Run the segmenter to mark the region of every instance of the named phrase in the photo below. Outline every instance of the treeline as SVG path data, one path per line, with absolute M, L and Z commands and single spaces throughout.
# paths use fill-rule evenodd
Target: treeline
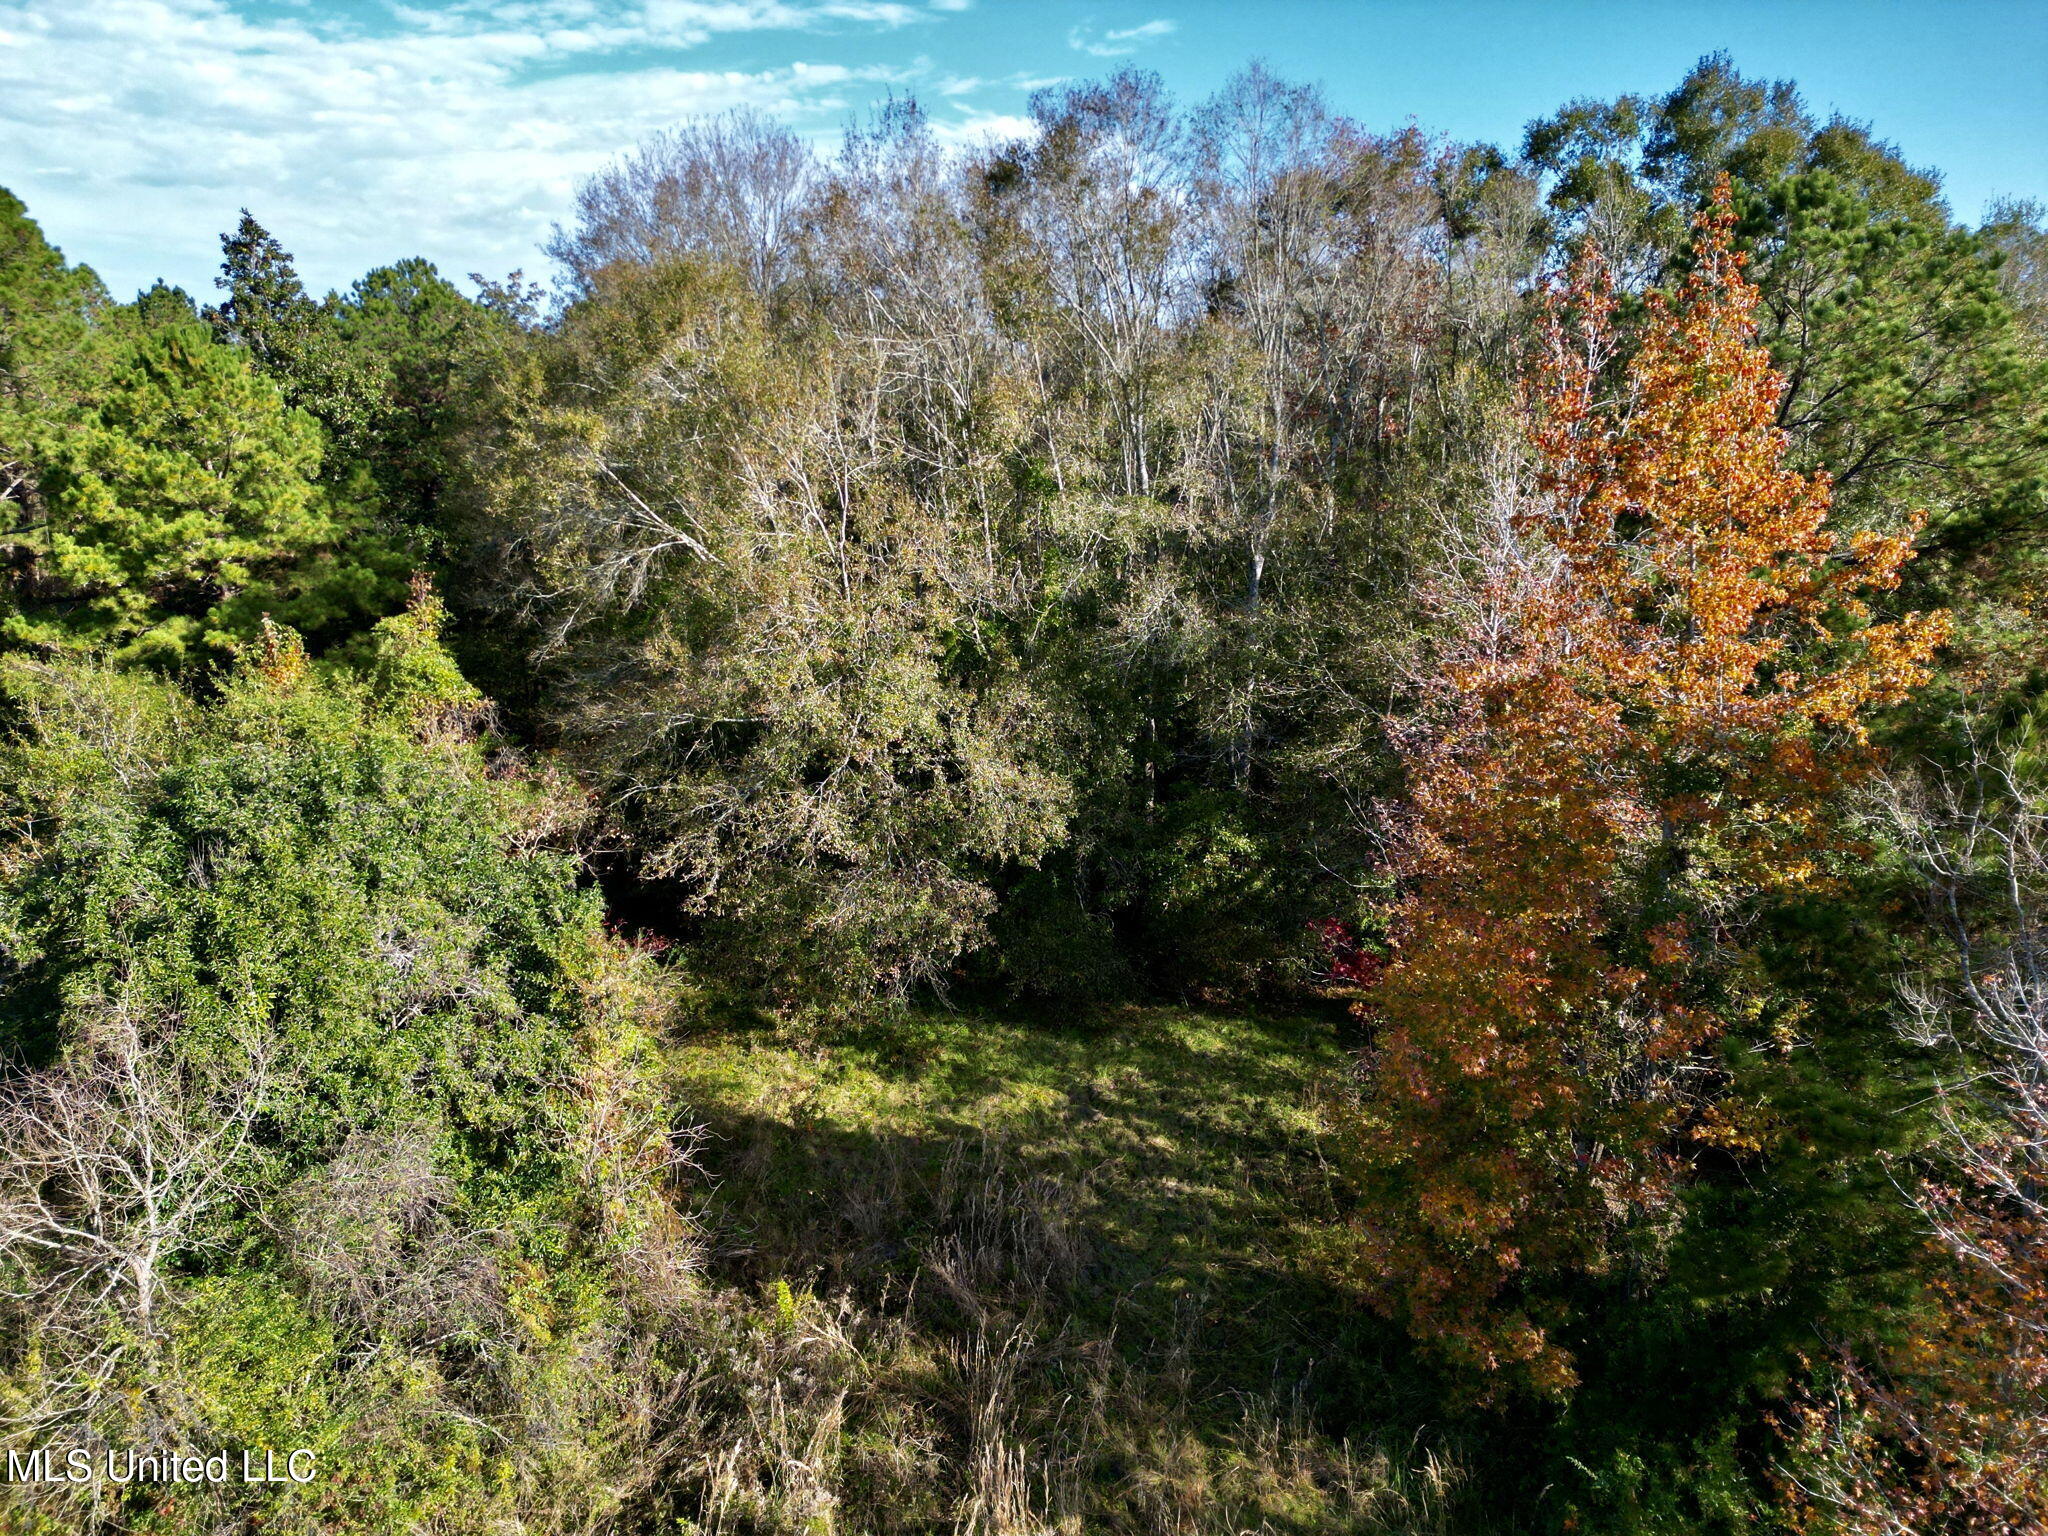
M 123 305 L 0 197 L 0 422 L 8 833 L 0 886 L 11 1075 L 0 1130 L 7 1442 L 192 1443 L 291 1432 L 362 1471 L 274 1511 L 278 1529 L 650 1529 L 695 1425 L 686 1136 L 660 1085 L 660 1035 L 691 1012 L 749 1005 L 815 1026 L 902 1005 L 1024 1006 L 1068 1019 L 1138 998 L 1351 1003 L 1360 1062 L 1330 1115 L 1356 1220 L 1330 1235 L 1332 1284 L 1384 1316 L 1449 1416 L 1492 1429 L 1502 1522 L 1579 1529 L 2041 1530 L 2048 1517 L 2048 1100 L 2038 945 L 2042 544 L 2048 497 L 2048 234 L 2034 205 L 1967 227 L 1881 139 L 1710 57 L 1666 96 L 1570 104 L 1510 151 L 1366 130 L 1256 67 L 1190 110 L 1141 73 L 1039 92 L 1028 139 L 947 153 L 912 102 L 887 107 L 831 156 L 746 113 L 680 126 L 589 181 L 549 248 L 562 284 L 453 283 L 408 260 L 316 301 L 252 217 L 226 237 L 217 306 L 160 285 Z M 217 1529 L 233 1501 L 53 1493 L 48 1529 Z

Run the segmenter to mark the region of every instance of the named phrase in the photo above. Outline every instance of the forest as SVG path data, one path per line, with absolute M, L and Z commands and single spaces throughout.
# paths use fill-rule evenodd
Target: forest
M 25 1535 L 1228 1536 L 1703 1533 L 2048 1534 L 2048 928 L 2048 208 L 2008 201 L 1972 228 L 1885 138 L 1715 54 L 1661 91 L 1566 104 L 1506 146 L 1369 130 L 1259 65 L 1193 102 L 1138 69 L 1038 90 L 1024 136 L 963 150 L 899 97 L 826 150 L 746 109 L 677 123 L 586 181 L 544 252 L 553 286 L 400 261 L 317 297 L 255 215 L 223 234 L 217 292 L 114 295 L 0 191 L 0 1441 L 0 1529 Z M 66 1479 L 65 1454 L 296 1452 L 318 1469 L 304 1481 Z

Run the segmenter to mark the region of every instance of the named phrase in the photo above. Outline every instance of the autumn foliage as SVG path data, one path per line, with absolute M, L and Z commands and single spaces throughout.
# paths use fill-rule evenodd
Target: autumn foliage
M 1695 259 L 1674 296 L 1653 294 L 1634 356 L 1618 365 L 1611 322 L 1618 301 L 1597 258 L 1583 258 L 1553 296 L 1528 411 L 1537 472 L 1511 528 L 1512 549 L 1402 743 L 1412 794 L 1398 841 L 1393 961 L 1369 1008 L 1375 1036 L 1354 1136 L 1366 1199 L 1359 1270 L 1377 1305 L 1495 1393 L 1510 1385 L 1561 1394 L 1575 1382 L 1562 1280 L 1610 1270 L 1669 1219 L 1689 1165 L 1706 1149 L 1756 1150 L 1760 1116 L 1727 1096 L 1711 1047 L 1742 1009 L 1741 919 L 1761 898 L 1821 886 L 1846 846 L 1838 812 L 1845 790 L 1875 766 L 1865 729 L 1871 712 L 1906 697 L 1947 629 L 1941 614 L 1874 622 L 1868 597 L 1896 585 L 1910 539 L 1832 528 L 1828 479 L 1790 471 L 1774 412 L 1785 385 L 1755 337 L 1756 290 L 1744 279 L 1725 190 L 1696 223 Z

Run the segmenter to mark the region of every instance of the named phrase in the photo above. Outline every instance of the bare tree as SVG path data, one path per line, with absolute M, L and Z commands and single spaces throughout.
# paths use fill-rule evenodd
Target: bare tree
M 840 333 L 857 344 L 843 358 L 858 391 L 877 395 L 876 411 L 907 487 L 938 514 L 981 528 L 981 539 L 962 543 L 980 556 L 983 580 L 994 572 L 994 520 L 1010 487 L 1001 454 L 1010 435 L 990 428 L 1002 413 L 999 377 L 1006 359 L 986 300 L 960 164 L 937 144 L 914 101 L 888 106 L 870 128 L 851 132 L 816 205 L 812 247 L 817 285 Z
M 303 1175 L 278 1201 L 270 1221 L 307 1292 L 323 1310 L 359 1334 L 393 1336 L 431 1348 L 459 1335 L 489 1344 L 504 1323 L 504 1299 L 490 1233 L 461 1222 L 455 1182 L 435 1167 L 433 1137 L 423 1126 L 389 1131 L 351 1133 L 334 1158 Z
M 813 153 L 790 129 L 750 109 L 736 109 L 716 117 L 696 119 L 650 138 L 624 160 L 586 182 L 577 195 L 577 224 L 573 230 L 558 228 L 546 249 L 567 268 L 576 289 L 587 290 L 598 271 L 618 261 L 651 263 L 686 255 L 708 256 L 745 271 L 758 293 L 770 294 L 789 271 L 792 223 L 810 188 L 816 169 Z
M 1340 264 L 1335 241 L 1338 207 L 1332 160 L 1334 121 L 1314 89 L 1290 85 L 1256 67 L 1232 80 L 1196 117 L 1197 198 L 1214 305 L 1227 320 L 1236 322 L 1257 359 L 1250 400 L 1233 399 L 1231 370 L 1221 370 L 1203 418 L 1219 497 L 1246 527 L 1246 607 L 1256 609 L 1260 602 L 1269 547 L 1286 495 L 1300 486 L 1307 441 L 1306 422 L 1327 393 L 1309 378 L 1306 355 L 1327 326 Z
M 1807 1405 L 1800 1426 L 1814 1455 L 1797 1476 L 1798 1493 L 1857 1536 L 1909 1536 L 1932 1530 L 2036 1536 L 2048 1531 L 2048 928 L 2048 796 L 2023 748 L 1974 752 L 1962 772 L 1898 788 L 1890 806 L 1892 823 L 1925 875 L 1930 915 L 1947 944 L 1947 964 L 1911 979 L 1903 990 L 1905 1035 L 1917 1045 L 1946 1054 L 1950 1067 L 1936 1083 L 1934 1163 L 1912 1192 L 1934 1246 L 1946 1262 L 1929 1289 L 1936 1316 L 1914 1339 L 1870 1361 L 1842 1351 L 1840 1381 L 1830 1398 Z
M 1175 324 L 1187 312 L 1193 288 L 1181 127 L 1156 75 L 1124 70 L 1104 83 L 1044 89 L 1030 99 L 1038 137 L 1006 147 L 983 167 L 985 239 L 991 281 L 1010 328 L 1035 350 L 1034 367 L 1049 395 L 1077 389 L 1105 418 L 1107 489 L 1130 496 L 1150 496 L 1157 470 L 1163 366 L 1169 356 Z
M 0 1436 L 30 1439 L 56 1424 L 89 1427 L 110 1394 L 152 1379 L 165 1335 L 172 1267 L 223 1239 L 208 1219 L 245 1186 L 251 1133 L 276 1077 L 267 1047 L 253 1038 L 226 1052 L 226 1064 L 200 1064 L 171 1043 L 169 1029 L 118 1004 L 101 1011 L 55 1066 L 23 1075 L 0 1091 L 0 1271 L 9 1308 L 8 1343 L 38 1356 L 40 1393 L 16 1401 L 0 1421 Z

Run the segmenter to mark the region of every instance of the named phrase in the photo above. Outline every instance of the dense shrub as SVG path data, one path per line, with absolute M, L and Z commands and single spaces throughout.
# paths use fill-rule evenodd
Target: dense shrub
M 0 770 L 9 828 L 0 906 L 7 969 L 0 1018 L 17 1072 L 0 1090 L 0 1255 L 10 1299 L 0 1319 L 0 1378 L 9 1444 L 180 1445 L 201 1453 L 309 1446 L 333 1473 L 302 1489 L 8 1491 L 21 1519 L 43 1510 L 51 1526 L 201 1530 L 260 1510 L 269 1529 L 558 1528 L 590 1519 L 632 1488 L 652 1409 L 645 1320 L 686 1272 L 687 1232 L 669 1205 L 670 1130 L 641 1063 L 651 992 L 603 936 L 597 902 L 550 840 L 568 813 L 544 781 L 489 766 L 446 685 L 418 687 L 432 643 L 430 603 L 379 631 L 373 681 L 311 670 L 289 632 L 270 630 L 265 658 L 232 674 L 211 703 L 98 663 L 11 664 Z

